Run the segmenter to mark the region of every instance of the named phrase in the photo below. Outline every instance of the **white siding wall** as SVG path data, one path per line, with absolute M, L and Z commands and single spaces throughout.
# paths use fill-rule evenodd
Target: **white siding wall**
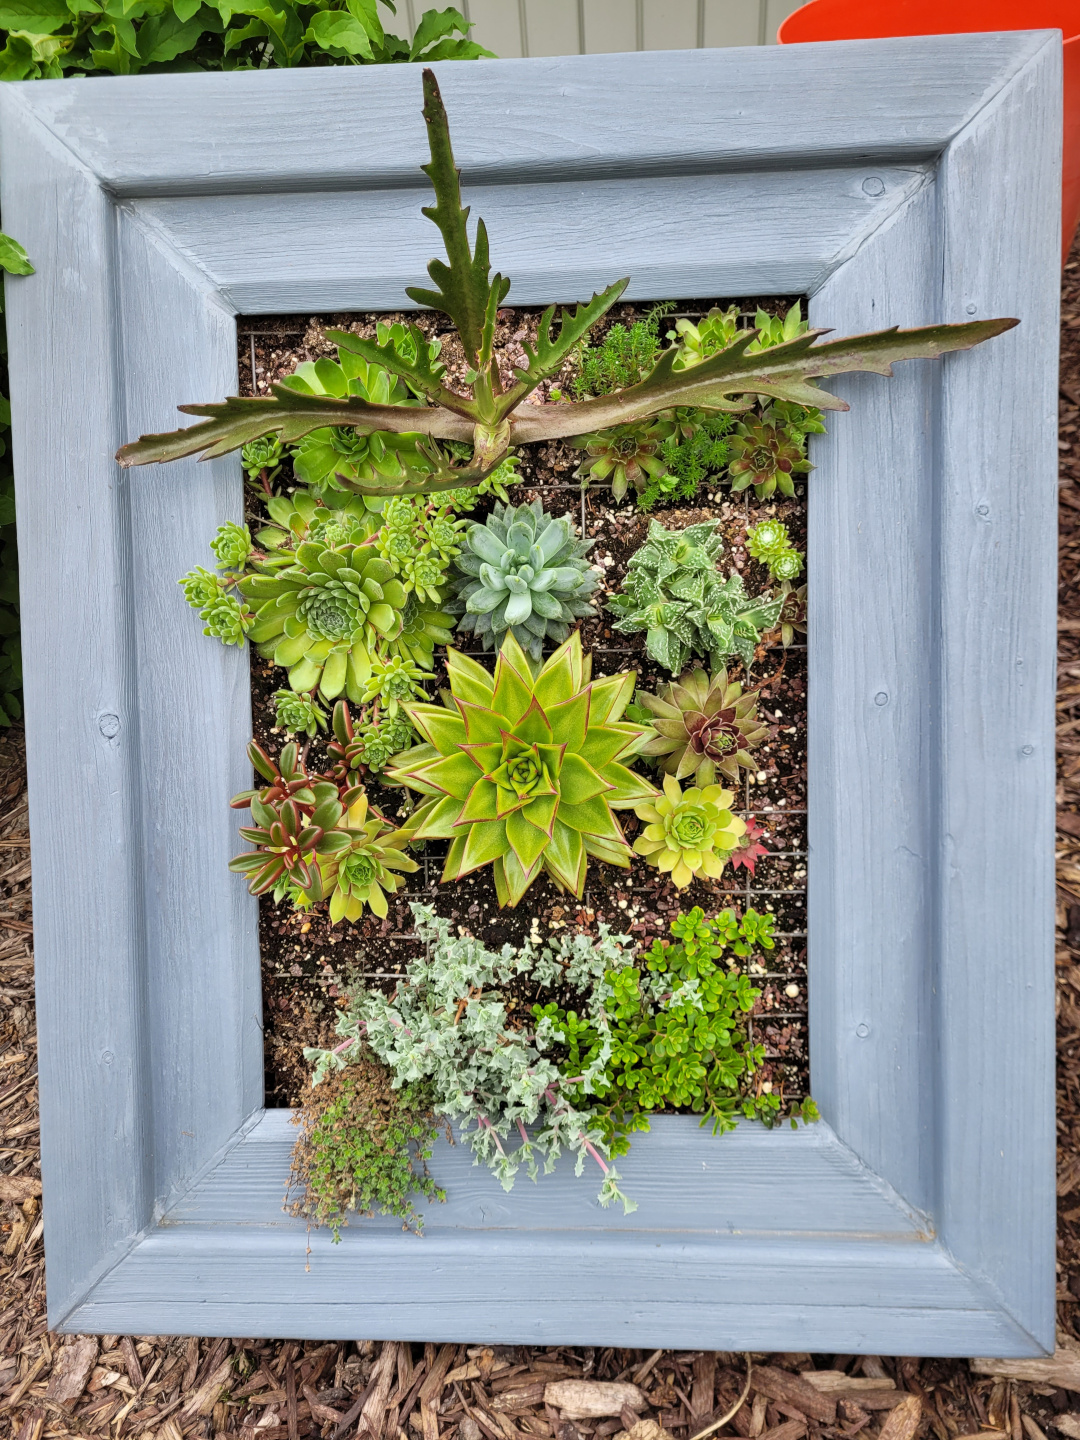
M 502 58 L 567 54 L 774 44 L 777 27 L 803 0 L 457 0 L 458 7 L 473 24 L 472 37 Z M 429 8 L 441 8 L 445 0 L 398 0 L 399 24 L 411 34 L 422 12 Z

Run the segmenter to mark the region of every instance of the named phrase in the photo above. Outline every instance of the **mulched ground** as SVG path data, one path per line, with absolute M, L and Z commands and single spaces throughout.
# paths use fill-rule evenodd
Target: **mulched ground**
M 805 653 L 801 635 L 787 653 L 778 645 L 762 651 L 749 683 L 762 689 L 762 717 L 769 725 L 769 737 L 755 753 L 761 767 L 737 786 L 736 811 L 758 822 L 769 855 L 751 876 L 743 869 L 678 892 L 668 877 L 638 862 L 631 873 L 591 862 L 583 901 L 564 895 L 542 876 L 515 911 L 499 911 L 489 868 L 447 888 L 439 886 L 445 843 L 428 844 L 421 871 L 391 906 L 385 921 L 367 914 L 356 926 L 330 926 L 325 904 L 299 916 L 265 896 L 260 905 L 267 1104 L 300 1104 L 310 1073 L 303 1048 L 331 1043 L 339 997 L 356 982 L 390 987 L 417 950 L 409 903 L 422 900 L 496 949 L 568 928 L 595 934 L 601 922 L 646 944 L 667 934 L 674 915 L 699 904 L 709 915 L 729 906 L 775 913 L 777 944 L 754 977 L 763 992 L 750 1021 L 752 1037 L 765 1045 L 767 1060 L 753 1083 L 770 1085 L 786 1104 L 808 1094 L 805 890 L 806 886 Z M 597 605 L 619 590 L 629 559 L 645 540 L 650 521 L 630 495 L 616 503 L 605 485 L 593 485 L 584 496 L 573 476 L 583 452 L 558 443 L 522 451 L 522 483 L 509 492 L 515 505 L 539 497 L 551 515 L 570 514 L 581 533 L 595 542 L 589 558 L 604 569 Z M 720 521 L 724 537 L 722 570 L 741 572 L 751 596 L 777 586 L 746 551 L 746 527 L 769 515 L 784 520 L 797 547 L 805 551 L 805 496 L 762 502 L 704 486 L 695 501 L 664 501 L 651 513 L 673 530 L 706 520 Z M 238 324 L 241 392 L 260 393 L 303 361 L 337 354 L 324 336 L 329 327 L 374 334 L 370 315 L 312 316 L 300 332 L 297 317 L 263 317 Z M 620 636 L 603 610 L 581 627 L 597 675 L 636 669 L 642 686 L 654 692 L 671 677 L 647 661 L 643 635 Z M 284 682 L 282 671 L 253 657 L 252 707 L 256 737 L 272 755 L 286 739 L 274 730 L 273 692 Z M 538 310 L 500 310 L 495 349 L 509 379 L 520 339 L 535 337 Z M 466 366 L 456 337 L 434 312 L 407 317 L 443 342 L 442 358 L 457 379 Z M 785 313 L 795 297 L 740 300 L 745 324 L 760 304 L 770 313 Z M 593 331 L 600 341 L 608 324 L 642 319 L 647 307 L 620 306 Z M 679 310 L 660 323 L 661 334 L 682 313 L 697 318 L 718 300 L 679 302 Z M 389 815 L 397 814 L 401 794 L 371 786 L 372 801 Z M 632 812 L 622 812 L 621 823 L 631 842 L 640 827 Z M 248 495 L 252 528 L 263 522 L 256 493 Z M 484 498 L 470 515 L 482 520 L 495 502 Z M 574 372 L 570 363 L 556 379 L 567 390 Z M 740 663 L 731 661 L 728 673 L 745 681 Z M 291 481 L 287 465 L 275 486 L 286 489 Z M 431 690 L 445 684 L 441 662 Z M 318 742 L 310 750 L 311 764 L 320 764 Z
M 362 1341 L 330 1343 L 143 1336 L 60 1337 L 46 1330 L 40 1216 L 28 849 L 21 735 L 16 729 L 0 738 L 0 1230 L 0 1421 L 15 1440 L 97 1436 L 208 1440 L 225 1435 L 260 1440 L 528 1440 L 528 1436 L 574 1440 L 628 1433 L 631 1440 L 660 1440 L 659 1424 L 679 1440 L 710 1434 L 776 1440 L 844 1440 L 859 1433 L 871 1440 L 1051 1440 L 1080 1437 L 1080 963 L 1080 248 L 1075 250 L 1063 287 L 1059 864 L 1057 973 L 1059 981 L 1059 1351 L 1048 1362 L 1002 1362 L 985 1374 L 964 1360 L 795 1354 L 756 1355 L 747 1399 L 730 1421 L 717 1426 L 742 1393 L 748 1357 L 711 1352 L 632 1351 L 592 1348 L 481 1347 Z M 565 1419 L 565 1396 L 547 1387 L 576 1378 L 623 1382 L 621 1413 L 590 1421 Z

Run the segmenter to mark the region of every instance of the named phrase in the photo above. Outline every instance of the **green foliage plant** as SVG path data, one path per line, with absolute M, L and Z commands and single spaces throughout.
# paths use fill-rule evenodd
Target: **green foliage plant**
M 762 631 L 776 624 L 781 603 L 767 594 L 754 598 L 748 597 L 741 577 L 736 572 L 724 581 L 715 566 L 723 541 L 716 522 L 707 522 L 672 532 L 653 519 L 644 545 L 631 557 L 620 592 L 609 601 L 608 608 L 617 617 L 613 628 L 622 633 L 646 632 L 646 650 L 649 657 L 675 675 L 681 673 L 692 655 L 708 657 L 712 670 L 719 671 L 729 656 L 737 656 L 749 672 Z
M 793 546 L 786 526 L 778 519 L 768 518 L 749 528 L 747 548 L 749 555 L 768 567 L 771 578 L 792 581 L 802 573 L 804 555 Z
M 617 426 L 650 423 L 683 406 L 708 411 L 744 412 L 754 394 L 802 407 L 847 408 L 844 402 L 818 388 L 816 379 L 860 369 L 889 375 L 894 360 L 938 355 L 978 343 L 1017 323 L 1006 318 L 901 331 L 896 329 L 817 344 L 821 332 L 810 330 L 768 348 L 752 350 L 758 331 L 741 332 L 728 346 L 696 364 L 677 369 L 678 347 L 665 348 L 642 379 L 607 395 L 540 405 L 524 403 L 537 387 L 556 376 L 595 324 L 621 296 L 629 280 L 618 280 L 575 310 L 564 309 L 555 332 L 555 305 L 544 311 L 535 343 L 524 342 L 525 360 L 505 387 L 494 350 L 496 318 L 511 282 L 491 269 L 487 231 L 481 219 L 470 239 L 445 111 L 433 71 L 423 71 L 424 111 L 431 157 L 424 170 L 433 184 L 436 204 L 423 210 L 441 231 L 448 260 L 433 259 L 427 268 L 433 287 L 407 287 L 408 298 L 447 316 L 456 330 L 468 366 L 460 389 L 449 387 L 444 362 L 429 355 L 427 338 L 413 325 L 380 341 L 334 330 L 326 336 L 339 348 L 387 371 L 428 402 L 422 406 L 372 402 L 357 395 L 303 394 L 279 381 L 267 397 L 233 397 L 221 403 L 181 406 L 203 422 L 172 434 L 145 436 L 117 452 L 121 465 L 161 462 L 201 451 L 205 459 L 239 448 L 258 436 L 277 434 L 290 445 L 320 427 L 348 426 L 358 433 L 424 434 L 433 442 L 471 443 L 471 458 L 461 465 L 454 454 L 423 450 L 431 466 L 405 464 L 407 476 L 342 480 L 348 489 L 379 495 L 457 490 L 484 480 L 517 445 L 599 433 Z
M 695 877 L 713 880 L 720 878 L 726 863 L 745 831 L 745 822 L 733 814 L 729 808 L 735 798 L 734 793 L 719 786 L 691 787 L 684 791 L 672 775 L 664 775 L 662 797 L 634 806 L 638 818 L 646 822 L 644 830 L 634 843 L 634 850 L 662 872 L 669 872 L 677 888 L 686 888 Z
M 349 6 L 287 0 L 264 4 L 251 0 L 237 8 L 183 0 L 134 0 L 122 6 L 85 0 L 12 0 L 0 9 L 0 80 L 56 79 L 69 75 L 126 75 L 181 70 L 229 70 L 474 58 L 492 53 L 467 38 L 470 26 L 455 8 L 425 11 L 410 43 L 384 30 L 375 0 L 351 0 Z M 391 0 L 382 0 L 392 14 L 397 12 Z
M 336 1243 L 351 1214 L 390 1214 L 402 1220 L 403 1228 L 421 1234 L 424 1220 L 414 1205 L 414 1195 L 443 1202 L 446 1193 L 435 1184 L 426 1167 L 437 1135 L 430 1088 L 420 1082 L 395 1088 L 388 1068 L 375 1059 L 365 1047 L 352 1057 L 347 1070 L 337 1071 L 310 1089 L 292 1119 L 301 1129 L 292 1153 L 290 1213 L 316 1226 L 330 1226 Z
M 485 650 L 498 646 L 509 630 L 532 659 L 540 660 L 544 642 L 563 643 L 574 620 L 597 613 L 588 599 L 598 583 L 597 573 L 585 558 L 593 542 L 578 540 L 569 516 L 550 517 L 537 499 L 520 507 L 497 505 L 484 523 L 475 523 L 466 531 L 464 551 L 457 557 L 451 579 L 454 596 L 446 608 L 459 617 L 457 631 L 476 635 Z
M 654 734 L 641 746 L 640 755 L 655 758 L 663 772 L 681 781 L 692 776 L 695 786 L 702 787 L 714 784 L 720 776 L 732 784 L 738 783 L 740 768 L 757 769 L 751 751 L 767 737 L 768 731 L 757 716 L 757 692 L 744 694 L 742 685 L 729 679 L 726 669 L 711 677 L 698 667 L 684 673 L 677 682 L 666 685 L 657 696 L 639 689 L 634 700 L 649 713 Z
M 631 1132 L 649 1130 L 649 1112 L 678 1107 L 700 1114 L 716 1135 L 733 1129 L 740 1114 L 774 1125 L 783 1099 L 771 1089 L 748 1087 L 765 1058 L 764 1046 L 750 1043 L 744 1021 L 761 994 L 737 963 L 760 946 L 772 949 L 771 916 L 762 917 L 750 909 L 740 922 L 730 909 L 709 920 L 699 906 L 671 921 L 671 941 L 656 941 L 635 966 L 607 970 L 598 997 L 571 1009 L 552 1003 L 534 1006 L 538 1032 L 545 1023 L 566 1056 L 559 1062 L 565 1086 L 588 1084 L 596 1105 L 592 1121 L 600 1126 L 610 1154 L 626 1154 Z M 791 1108 L 791 1126 L 819 1118 L 816 1105 L 809 1099 Z M 602 1080 L 594 1078 L 598 1060 L 603 1065 Z
M 781 608 L 778 621 L 780 626 L 782 643 L 785 648 L 790 647 L 795 641 L 797 634 L 806 634 L 807 598 L 807 588 L 805 584 L 796 589 L 791 582 L 785 580 L 781 585 L 778 593 L 781 601 Z
M 538 875 L 545 871 L 559 888 L 582 897 L 588 857 L 628 869 L 631 853 L 614 812 L 656 795 L 654 787 L 626 766 L 647 732 L 621 718 L 634 690 L 634 671 L 591 680 L 591 657 L 584 654 L 576 631 L 543 665 L 533 662 L 508 632 L 493 674 L 452 647 L 447 652 L 448 689 L 441 705 L 417 704 L 404 707 L 425 742 L 399 757 L 387 777 L 425 796 L 409 823 L 416 840 L 447 839 L 451 842 L 442 877 L 445 884 L 491 863 L 500 906 L 516 906 Z
M 375 534 L 381 524 L 381 511 L 384 501 L 370 501 L 358 495 L 329 492 L 317 495 L 297 487 L 291 494 L 267 497 L 265 504 L 271 523 L 256 532 L 255 540 L 264 550 L 280 557 L 283 564 L 291 563 L 290 551 L 305 541 L 337 546 L 344 544 L 362 545 Z
M 598 345 L 582 344 L 579 350 L 577 370 L 573 383 L 574 392 L 581 398 L 604 395 L 637 384 L 653 369 L 660 349 L 659 321 L 672 306 L 660 305 L 652 308 L 647 315 L 628 326 L 618 323 L 611 325 Z
M 663 466 L 663 473 L 653 477 L 638 497 L 639 508 L 648 511 L 659 501 L 671 497 L 688 501 L 696 495 L 702 482 L 712 476 L 720 476 L 725 472 L 731 457 L 730 434 L 736 422 L 733 414 L 715 413 L 711 415 L 703 414 L 699 423 L 692 424 L 690 435 L 675 433 L 662 441 L 657 454 Z
M 622 1194 L 604 1135 L 595 1123 L 589 1098 L 591 1083 L 602 1084 L 604 1057 L 599 1055 L 574 1088 L 567 1085 L 548 1051 L 555 1046 L 550 1022 L 533 1029 L 513 1022 L 504 990 L 521 974 L 540 985 L 560 980 L 600 1001 L 606 972 L 632 965 L 621 938 L 601 927 L 600 937 L 562 935 L 556 944 L 538 953 L 530 944 L 517 951 L 508 945 L 497 956 L 469 935 L 451 936 L 449 922 L 425 906 L 412 904 L 415 926 L 427 952 L 409 962 L 392 995 L 364 987 L 353 992 L 337 1023 L 342 1044 L 330 1050 L 306 1049 L 316 1087 L 348 1067 L 365 1046 L 390 1069 L 395 1087 L 423 1085 L 437 1115 L 455 1122 L 462 1140 L 509 1192 L 521 1168 L 534 1180 L 551 1171 L 564 1149 L 574 1155 L 578 1176 L 590 1156 L 602 1170 L 600 1204 L 620 1201 L 627 1213 L 637 1207 Z

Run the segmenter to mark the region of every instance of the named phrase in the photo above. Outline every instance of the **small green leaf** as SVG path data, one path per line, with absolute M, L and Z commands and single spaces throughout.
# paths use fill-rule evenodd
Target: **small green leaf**
M 369 60 L 373 59 L 371 38 L 361 22 L 352 13 L 336 11 L 320 11 L 313 16 L 304 39 L 328 51 L 340 51 Z
M 25 250 L 21 244 L 10 236 L 0 232 L 0 269 L 16 275 L 29 275 L 35 273 Z

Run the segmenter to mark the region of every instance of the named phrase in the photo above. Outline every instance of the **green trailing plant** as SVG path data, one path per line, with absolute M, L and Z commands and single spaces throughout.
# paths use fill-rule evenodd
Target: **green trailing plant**
M 364 988 L 352 992 L 336 1026 L 343 1043 L 331 1050 L 306 1049 L 316 1087 L 348 1067 L 365 1046 L 390 1069 L 395 1086 L 424 1085 L 436 1114 L 454 1122 L 463 1141 L 509 1192 L 522 1168 L 532 1179 L 551 1171 L 564 1149 L 574 1155 L 579 1176 L 590 1155 L 602 1170 L 600 1204 L 620 1201 L 628 1213 L 637 1206 L 622 1194 L 606 1140 L 594 1120 L 589 1086 L 602 1083 L 605 1056 L 599 1055 L 573 1088 L 566 1084 L 548 1050 L 554 1047 L 553 1025 L 543 1021 L 534 1032 L 513 1015 L 506 988 L 523 974 L 531 984 L 550 984 L 557 979 L 603 1003 L 605 972 L 631 966 L 625 937 L 613 936 L 602 926 L 599 937 L 563 935 L 556 944 L 540 952 L 528 945 L 517 951 L 507 945 L 498 956 L 468 935 L 451 936 L 449 923 L 426 906 L 412 904 L 416 930 L 427 952 L 409 962 L 392 995 Z
M 842 400 L 819 389 L 817 379 L 861 369 L 889 375 L 894 360 L 933 357 L 979 343 L 1017 323 L 1007 318 L 882 332 L 817 344 L 821 332 L 810 330 L 763 350 L 751 348 L 759 333 L 748 329 L 723 349 L 696 364 L 675 368 L 681 352 L 675 347 L 663 351 L 641 380 L 603 396 L 541 405 L 524 404 L 537 387 L 555 376 L 595 324 L 620 297 L 629 281 L 619 280 L 573 311 L 564 309 L 556 332 L 554 305 L 542 314 L 535 343 L 524 342 L 525 361 L 504 387 L 494 347 L 496 317 L 511 281 L 491 271 L 487 232 L 481 219 L 470 240 L 445 112 L 434 73 L 423 71 L 424 106 L 431 160 L 423 169 L 433 184 L 436 203 L 424 211 L 442 233 L 448 260 L 434 259 L 427 266 L 433 288 L 407 287 L 408 298 L 447 316 L 456 330 L 468 367 L 460 389 L 450 388 L 444 363 L 429 356 L 426 339 L 415 326 L 405 327 L 404 337 L 366 339 L 342 330 L 327 333 L 339 349 L 387 371 L 429 402 L 423 406 L 376 404 L 358 395 L 303 394 L 279 381 L 267 397 L 233 397 L 221 403 L 180 407 L 203 422 L 171 434 L 145 436 L 117 452 L 122 466 L 164 461 L 201 451 L 205 459 L 239 448 L 259 436 L 275 434 L 290 445 L 320 427 L 346 426 L 359 433 L 425 434 L 432 442 L 470 443 L 472 456 L 462 465 L 454 453 L 423 449 L 432 466 L 409 466 L 405 479 L 382 477 L 344 481 L 348 488 L 372 494 L 437 492 L 476 484 L 492 474 L 515 446 L 649 423 L 683 406 L 708 411 L 745 411 L 751 394 L 803 407 L 847 408 Z
M 635 805 L 637 817 L 646 822 L 644 830 L 634 843 L 634 850 L 662 872 L 670 873 L 676 888 L 686 888 L 694 878 L 718 879 L 746 828 L 745 822 L 733 814 L 729 808 L 735 798 L 734 793 L 714 784 L 701 788 L 691 787 L 684 791 L 672 775 L 664 775 L 662 797 Z
M 288 670 L 290 687 L 302 694 L 317 688 L 324 698 L 333 699 L 345 692 L 358 702 L 371 671 L 372 657 L 381 643 L 400 635 L 406 593 L 400 581 L 394 579 L 392 567 L 369 547 L 347 544 L 337 547 L 307 541 L 299 545 L 288 566 L 271 574 L 250 573 L 237 580 L 237 588 L 258 609 L 247 633 L 261 655 Z
M 403 852 L 411 837 L 409 830 L 399 830 L 372 808 L 362 787 L 307 768 L 294 743 L 285 746 L 276 762 L 254 740 L 247 749 L 254 769 L 268 784 L 233 797 L 232 808 L 250 808 L 253 825 L 240 828 L 240 836 L 255 847 L 230 861 L 230 869 L 247 877 L 250 892 L 256 895 L 289 885 L 295 908 L 305 909 L 327 898 L 331 923 L 358 920 L 366 906 L 383 919 L 388 911 L 386 895 L 395 893 L 404 883 L 401 872 L 415 873 L 418 864 Z
M 304 734 L 313 739 L 319 731 L 327 728 L 326 714 L 312 693 L 301 695 L 291 690 L 284 689 L 276 692 L 274 696 L 276 719 L 278 726 L 293 734 Z
M 724 581 L 716 568 L 716 558 L 724 544 L 716 522 L 707 522 L 671 532 L 653 519 L 644 545 L 631 557 L 621 591 L 609 601 L 608 608 L 617 617 L 613 628 L 623 633 L 646 633 L 646 654 L 673 674 L 681 673 L 691 655 L 707 657 L 714 672 L 720 670 L 729 656 L 737 656 L 749 672 L 762 631 L 776 624 L 782 603 L 767 594 L 748 598 L 742 578 L 736 572 Z
M 802 572 L 804 555 L 793 547 L 786 525 L 778 519 L 768 518 L 749 528 L 747 532 L 747 550 L 752 557 L 767 567 L 772 578 L 791 581 L 797 578 Z
M 136 0 L 122 7 L 103 6 L 90 0 L 23 0 L 0 9 L 0 80 L 56 79 L 68 75 L 130 75 L 142 72 L 255 69 L 283 67 L 469 59 L 492 54 L 467 38 L 470 25 L 455 8 L 425 11 L 410 42 L 384 30 L 375 0 L 353 0 L 349 6 L 280 0 L 266 6 L 251 0 L 237 8 L 186 4 L 181 0 Z M 391 13 L 396 13 L 392 0 L 382 0 Z
M 476 635 L 485 650 L 499 645 L 508 630 L 533 659 L 540 660 L 544 642 L 562 643 L 568 635 L 572 621 L 597 613 L 588 598 L 597 586 L 598 575 L 585 558 L 593 542 L 579 541 L 568 515 L 556 518 L 547 515 L 538 499 L 518 507 L 497 505 L 484 523 L 473 523 L 466 532 L 464 550 L 456 559 L 451 578 L 453 597 L 446 609 L 459 617 L 457 631 Z
M 584 655 L 577 631 L 542 666 L 532 661 L 508 633 L 492 673 L 451 647 L 446 654 L 449 686 L 442 706 L 419 704 L 404 707 L 425 742 L 399 757 L 387 777 L 424 795 L 409 825 L 416 840 L 447 839 L 451 842 L 442 877 L 444 884 L 491 863 L 500 906 L 516 906 L 538 875 L 545 871 L 560 888 L 582 897 L 588 857 L 629 868 L 631 852 L 614 813 L 656 795 L 654 787 L 625 766 L 647 732 L 621 718 L 632 694 L 636 675 L 632 672 L 591 680 L 591 657 Z
M 666 465 L 660 454 L 664 441 L 672 436 L 672 424 L 667 421 L 653 421 L 646 423 L 618 426 L 575 438 L 570 442 L 573 447 L 586 449 L 586 458 L 574 473 L 586 489 L 592 480 L 610 481 L 614 500 L 622 499 L 631 484 L 638 493 L 645 493 L 651 485 L 658 484 L 666 474 Z
M 656 941 L 636 965 L 606 970 L 598 1004 L 592 995 L 571 1010 L 553 1002 L 533 1006 L 538 1032 L 545 1025 L 566 1054 L 559 1064 L 564 1086 L 583 1085 L 587 1075 L 597 1108 L 593 1113 L 612 1155 L 626 1154 L 631 1132 L 649 1130 L 649 1112 L 675 1108 L 692 1110 L 717 1134 L 732 1130 L 739 1114 L 774 1125 L 783 1101 L 770 1087 L 750 1089 L 750 1082 L 765 1060 L 764 1046 L 750 1043 L 744 1020 L 762 994 L 731 958 L 748 956 L 765 939 L 771 949 L 771 919 L 750 910 L 741 922 L 730 909 L 709 920 L 697 906 L 671 922 L 671 941 Z M 820 1118 L 813 1100 L 790 1107 L 791 1125 Z M 597 1060 L 603 1060 L 603 1079 L 594 1079 Z
M 311 1087 L 292 1119 L 301 1129 L 292 1153 L 290 1214 L 317 1226 L 330 1226 L 336 1243 L 351 1214 L 389 1214 L 402 1220 L 403 1228 L 421 1234 L 424 1219 L 416 1208 L 414 1196 L 443 1202 L 445 1195 L 426 1169 L 438 1132 L 433 1112 L 433 1091 L 422 1082 L 395 1087 L 389 1070 L 362 1047 L 351 1059 L 348 1070 L 327 1076 L 320 1085 Z
M 685 672 L 677 682 L 665 686 L 658 695 L 638 690 L 634 701 L 648 714 L 654 734 L 641 746 L 640 755 L 654 758 L 663 772 L 681 781 L 691 776 L 698 788 L 714 784 L 720 776 L 732 784 L 738 783 L 740 767 L 750 771 L 757 768 L 751 752 L 767 737 L 768 731 L 757 715 L 757 692 L 744 694 L 742 685 L 729 679 L 726 669 L 711 677 L 701 669 Z

